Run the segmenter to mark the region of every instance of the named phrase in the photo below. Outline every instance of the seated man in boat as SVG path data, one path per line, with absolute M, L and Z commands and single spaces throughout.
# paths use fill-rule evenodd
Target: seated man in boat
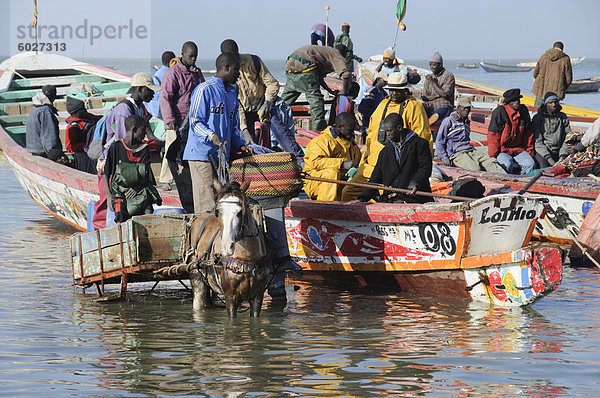
M 93 136 L 97 121 L 101 118 L 101 116 L 90 114 L 87 110 L 84 102 L 69 95 L 66 99 L 66 108 L 70 115 L 66 119 L 67 125 L 65 135 L 65 147 L 67 153 L 72 153 L 75 160 L 76 168 L 81 171 L 96 174 L 96 162 L 91 161 L 86 152 L 87 147 Z
M 395 47 L 389 47 L 384 50 L 382 57 L 382 62 L 375 68 L 375 72 L 379 73 L 379 72 L 383 71 L 390 75 L 396 72 L 401 72 L 407 75 L 407 79 L 409 84 L 417 84 L 421 79 L 420 75 L 414 70 L 407 68 L 405 65 L 401 64 L 395 56 Z
M 357 168 L 361 155 L 360 150 L 354 140 L 354 132 L 358 126 L 353 112 L 344 112 L 337 115 L 335 127 L 327 127 L 320 136 L 313 138 L 306 147 L 305 162 L 305 172 L 311 176 L 335 180 L 341 180 L 353 168 Z M 306 180 L 304 190 L 311 199 L 325 201 L 336 201 L 341 199 L 341 188 L 339 184 Z
M 404 126 L 414 132 L 429 143 L 430 155 L 433 155 L 433 142 L 428 120 L 423 105 L 412 96 L 408 85 L 407 76 L 401 72 L 397 72 L 390 75 L 387 84 L 384 88 L 388 90 L 389 94 L 378 106 L 370 118 L 368 133 L 364 149 L 358 170 L 352 181 L 357 182 L 367 182 L 371 176 L 374 167 L 387 139 L 382 122 L 386 116 L 395 113 L 401 114 Z M 342 201 L 349 201 L 357 198 L 363 189 L 350 186 L 345 186 L 342 191 Z
M 535 158 L 534 138 L 528 108 L 520 103 L 521 94 L 519 88 L 514 88 L 508 90 L 503 93 L 503 104 L 494 109 L 488 130 L 488 152 L 491 157 L 496 158 L 498 162 L 507 173 L 513 174 L 518 165 L 522 174 L 530 173 L 535 167 Z
M 345 55 L 348 49 L 343 45 L 339 45 L 335 48 L 313 45 L 307 45 L 296 50 L 287 58 L 286 67 L 287 82 L 280 97 L 291 106 L 303 92 L 309 105 L 313 129 L 319 131 L 324 130 L 327 125 L 325 118 L 324 98 L 321 92 L 321 87 L 332 95 L 337 94 L 324 81 L 324 77 L 329 73 L 335 71 L 343 81 L 342 95 L 349 92 L 351 75 L 346 66 Z
M 255 144 L 258 143 L 254 134 L 254 124 L 261 119 L 266 120 L 270 118 L 271 108 L 277 97 L 279 89 L 279 83 L 272 75 L 259 56 L 252 54 L 240 54 L 238 45 L 233 39 L 227 39 L 221 43 L 220 48 L 222 53 L 231 53 L 237 56 L 240 61 L 240 76 L 237 81 L 239 91 L 238 93 L 240 126 L 245 140 L 249 143 Z
M 540 168 L 544 168 L 552 166 L 558 161 L 568 157 L 568 145 L 565 140 L 567 135 L 571 132 L 570 123 L 565 113 L 561 112 L 562 107 L 559 103 L 559 98 L 554 92 L 548 91 L 544 97 L 544 102 L 539 108 L 537 113 L 532 119 L 532 126 L 534 134 L 536 155 L 535 158 Z
M 223 53 L 218 56 L 216 60 L 217 71 L 213 78 L 197 86 L 192 93 L 189 117 L 190 126 L 188 138 L 183 155 L 183 159 L 189 162 L 193 193 L 194 213 L 214 212 L 215 206 L 215 189 L 213 183 L 216 178 L 216 173 L 211 160 L 217 160 L 220 146 L 224 146 L 225 161 L 229 162 L 232 154 L 238 151 L 249 155 L 253 153 L 242 136 L 239 124 L 238 97 L 235 83 L 239 76 L 240 63 L 238 57 L 230 53 Z
M 153 214 L 153 204 L 162 205 L 162 200 L 155 187 L 155 180 L 150 165 L 150 155 L 147 143 L 143 142 L 146 131 L 146 121 L 137 115 L 130 115 L 124 122 L 127 136 L 112 143 L 108 149 L 103 172 L 105 188 L 109 207 L 115 214 L 115 223 L 123 222 L 136 215 Z
M 385 118 L 383 122 L 384 129 L 387 140 L 384 147 L 379 154 L 377 162 L 368 183 L 381 184 L 391 187 L 412 190 L 411 194 L 392 193 L 385 191 L 379 196 L 379 190 L 365 187 L 357 199 L 363 203 L 375 198 L 379 202 L 421 203 L 432 202 L 433 198 L 413 195 L 416 191 L 431 192 L 429 180 L 432 170 L 432 157 L 427 140 L 420 137 L 414 132 L 405 127 L 401 116 L 395 112 Z
M 443 59 L 439 52 L 435 52 L 430 59 L 429 63 L 432 73 L 425 76 L 424 88 L 421 97 L 431 125 L 438 123 L 450 114 L 453 109 L 455 86 L 455 79 L 452 73 L 443 67 Z
M 28 115 L 26 126 L 26 149 L 33 154 L 38 156 L 47 157 L 49 152 L 53 149 L 57 149 L 62 151 L 62 144 L 59 137 L 58 118 L 57 119 L 58 112 L 53 105 L 53 103 L 57 96 L 56 87 L 50 85 L 46 85 L 32 98 L 33 106 Z
M 387 96 L 387 92 L 382 88 L 387 84 L 388 74 L 384 71 L 380 71 L 376 76 L 372 87 L 366 91 L 358 107 L 358 111 L 362 114 L 362 121 L 363 119 L 362 127 L 366 130 L 369 125 L 370 118 L 373 113 L 381 101 Z
M 471 110 L 471 100 L 467 97 L 460 97 L 457 102 L 457 107 L 447 118 L 443 120 L 437 134 L 436 143 L 437 155 L 444 165 L 449 166 L 455 166 L 465 169 L 477 171 L 482 170 L 505 174 L 506 172 L 498 163 L 496 159 L 492 158 L 487 154 L 482 151 L 477 150 L 470 144 L 470 127 L 469 114 Z

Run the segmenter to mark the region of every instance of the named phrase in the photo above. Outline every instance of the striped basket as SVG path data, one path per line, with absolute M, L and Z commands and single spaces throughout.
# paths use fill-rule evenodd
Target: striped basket
M 251 196 L 295 196 L 299 193 L 302 187 L 302 181 L 300 175 L 300 169 L 295 158 L 291 153 L 285 152 L 270 153 L 258 155 L 242 158 L 234 161 L 230 168 L 230 173 L 232 180 L 242 183 L 247 179 L 251 179 L 251 183 L 246 193 Z

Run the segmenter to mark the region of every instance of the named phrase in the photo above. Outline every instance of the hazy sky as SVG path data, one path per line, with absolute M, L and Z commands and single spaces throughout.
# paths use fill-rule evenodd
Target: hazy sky
M 239 43 L 241 51 L 256 53 L 267 59 L 283 59 L 296 48 L 308 43 L 310 28 L 314 23 L 325 22 L 325 5 L 331 5 L 329 21 L 335 33 L 339 34 L 341 22 L 349 22 L 356 54 L 364 57 L 378 53 L 393 43 L 396 24 L 395 13 L 396 0 L 334 0 L 328 1 L 306 0 L 302 1 L 274 0 L 187 1 L 181 0 L 123 0 L 121 9 L 113 11 L 135 16 L 135 9 L 142 6 L 151 6 L 151 48 L 153 58 L 158 58 L 164 49 L 171 49 L 178 53 L 184 40 L 193 40 L 198 44 L 201 58 L 213 58 L 218 55 L 220 42 L 225 38 L 233 38 Z M 511 58 L 526 60 L 535 60 L 558 39 L 565 43 L 565 50 L 569 55 L 600 58 L 600 22 L 600 0 L 408 0 L 407 12 L 404 20 L 408 30 L 398 33 L 397 56 L 407 59 L 427 59 L 435 51 L 440 51 L 445 59 L 488 59 Z M 7 12 L 9 0 L 0 0 L 0 29 L 7 29 Z M 41 23 L 51 23 L 53 16 L 47 12 L 40 16 Z M 31 8 L 33 1 L 20 0 L 19 7 Z M 0 43 L 0 55 L 9 52 L 7 43 Z M 115 57 L 128 57 L 115 44 Z M 38 0 L 40 4 L 61 0 Z M 95 56 L 88 51 L 85 55 L 91 57 Z

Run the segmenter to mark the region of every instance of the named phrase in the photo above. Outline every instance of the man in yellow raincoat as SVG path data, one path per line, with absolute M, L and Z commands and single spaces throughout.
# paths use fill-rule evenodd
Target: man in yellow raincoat
M 354 114 L 350 112 L 344 112 L 337 115 L 335 127 L 328 127 L 317 137 L 311 140 L 306 148 L 304 171 L 311 176 L 336 180 L 341 180 L 351 168 L 357 168 L 361 155 L 360 150 L 354 140 L 354 132 L 358 126 Z M 311 199 L 325 201 L 335 201 L 341 199 L 341 190 L 338 184 L 306 180 L 304 190 Z
M 368 182 L 378 159 L 380 151 L 384 148 L 385 138 L 382 122 L 388 114 L 401 112 L 405 127 L 413 131 L 428 142 L 430 150 L 433 156 L 433 141 L 428 119 L 423 105 L 412 96 L 408 88 L 407 75 L 401 72 L 396 72 L 389 75 L 387 84 L 384 88 L 389 90 L 390 95 L 380 102 L 370 119 L 368 133 L 364 149 L 358 170 L 351 182 Z M 345 186 L 342 191 L 341 201 L 355 200 L 361 192 L 362 188 L 350 186 Z

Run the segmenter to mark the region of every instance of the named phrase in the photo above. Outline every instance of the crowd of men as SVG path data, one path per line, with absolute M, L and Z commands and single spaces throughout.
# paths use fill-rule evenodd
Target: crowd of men
M 429 192 L 434 155 L 442 165 L 499 173 L 529 173 L 538 168 L 551 168 L 558 175 L 572 171 L 578 163 L 592 155 L 581 155 L 598 141 L 600 123 L 596 123 L 580 142 L 573 138 L 567 117 L 561 110 L 560 103 L 572 78 L 571 64 L 559 41 L 539 59 L 535 70 L 533 91 L 540 106 L 532 120 L 517 87 L 503 93 L 503 103 L 493 111 L 489 125 L 487 153 L 471 144 L 469 115 L 473 104 L 467 95 L 455 99 L 455 78 L 444 66 L 442 55 L 436 51 L 429 60 L 431 73 L 425 76 L 419 99 L 413 95 L 412 86 L 422 78 L 396 60 L 394 48 L 385 49 L 372 86 L 362 91 L 360 105 L 354 106 L 360 90 L 353 74 L 354 61 L 363 61 L 353 51 L 349 24 L 344 24 L 340 35 L 334 39 L 324 26 L 313 26 L 310 44 L 294 50 L 286 60 L 286 83 L 279 97 L 279 84 L 258 55 L 240 53 L 237 43 L 229 38 L 222 42 L 214 76 L 207 81 L 196 64 L 199 49 L 193 41 L 184 43 L 179 57 L 169 50 L 162 55 L 162 65 L 155 74 L 137 73 L 131 79 L 131 94 L 116 105 L 105 118 L 88 113 L 82 100 L 67 97 L 68 123 L 65 147 L 74 160 L 69 161 L 63 152 L 58 133 L 58 121 L 53 102 L 56 98 L 56 87 L 46 86 L 33 98 L 34 105 L 27 123 L 27 149 L 34 154 L 64 163 L 73 162 L 75 167 L 88 172 L 98 171 L 98 185 L 102 197 L 95 205 L 94 227 L 105 227 L 107 208 L 113 212 L 115 221 L 124 221 L 133 215 L 151 212 L 153 204 L 160 204 L 149 160 L 149 151 L 152 141 L 164 142 L 164 158 L 158 182 L 176 185 L 184 210 L 189 213 L 213 212 L 215 205 L 214 182 L 219 155 L 229 162 L 235 157 L 267 152 L 278 149 L 294 153 L 306 174 L 331 180 L 350 180 L 357 183 L 377 183 L 407 190 L 408 194 L 390 194 L 369 188 L 325 182 L 310 181 L 305 184 L 305 192 L 311 199 L 322 200 L 404 202 L 424 203 L 430 198 L 414 195 L 418 191 Z M 295 140 L 291 106 L 302 93 L 309 104 L 313 129 L 322 132 L 307 145 L 305 154 Z M 106 135 L 102 139 L 101 154 L 97 159 L 89 155 L 96 123 L 106 124 Z M 154 136 L 148 123 L 152 115 L 164 120 L 165 136 L 161 141 Z M 339 92 L 329 87 L 324 77 L 334 71 L 343 82 Z M 321 88 L 335 96 L 327 124 L 324 98 Z M 357 130 L 363 133 L 364 147 L 362 152 L 355 140 Z M 128 179 L 132 167 L 138 170 L 136 181 Z

